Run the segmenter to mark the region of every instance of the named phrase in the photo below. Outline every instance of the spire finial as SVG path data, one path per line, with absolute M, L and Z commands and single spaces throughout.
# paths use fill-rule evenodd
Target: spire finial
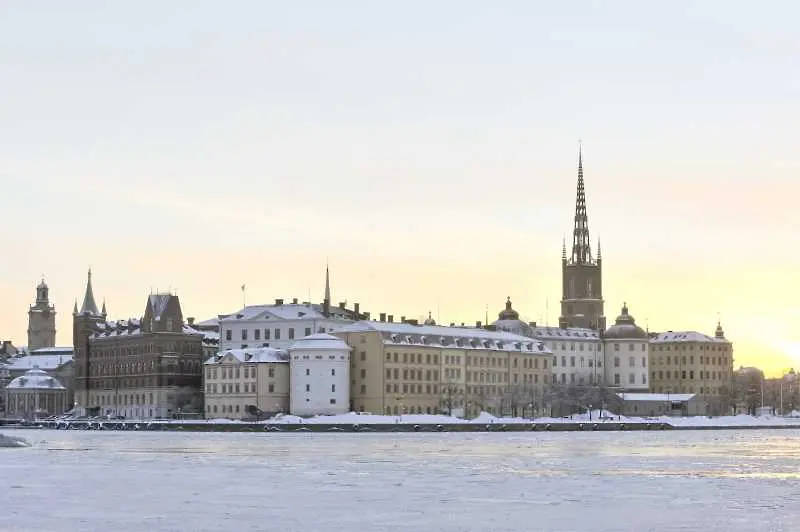
M 598 235 L 597 248 L 597 259 L 598 261 L 602 260 L 601 247 L 601 241 L 599 236 Z
M 562 238 L 562 261 L 566 261 L 567 260 L 566 249 L 566 239 L 564 235 Z
M 576 200 L 573 235 L 573 242 L 571 262 L 575 264 L 593 264 L 591 252 L 586 204 L 583 169 L 582 162 L 582 144 L 579 140 L 578 176 Z

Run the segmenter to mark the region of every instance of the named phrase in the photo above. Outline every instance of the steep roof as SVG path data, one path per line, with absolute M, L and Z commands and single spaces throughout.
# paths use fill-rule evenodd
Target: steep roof
M 99 315 L 99 312 L 94 297 L 92 285 L 92 274 L 90 268 L 88 272 L 86 289 L 82 305 L 80 310 L 80 314 Z

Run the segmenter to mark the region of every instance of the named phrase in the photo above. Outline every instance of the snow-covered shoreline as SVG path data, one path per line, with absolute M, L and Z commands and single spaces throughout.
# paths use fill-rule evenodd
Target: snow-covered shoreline
M 794 417 L 740 415 L 713 417 L 702 416 L 686 417 L 674 417 L 664 416 L 651 418 L 619 416 L 605 412 L 601 416 L 599 410 L 591 413 L 579 414 L 563 418 L 544 417 L 532 419 L 525 418 L 497 417 L 485 412 L 472 419 L 465 419 L 443 415 L 409 414 L 400 416 L 351 413 L 332 416 L 317 416 L 306 418 L 289 415 L 283 415 L 257 422 L 261 424 L 284 424 L 289 425 L 312 424 L 337 425 L 368 425 L 372 424 L 389 425 L 393 424 L 414 425 L 440 424 L 445 425 L 474 424 L 569 424 L 584 423 L 601 424 L 610 423 L 643 424 L 663 423 L 677 428 L 686 427 L 761 427 L 784 426 L 800 428 L 800 418 Z M 193 423 L 212 424 L 251 423 L 236 420 L 220 419 L 193 421 L 172 421 L 168 423 Z

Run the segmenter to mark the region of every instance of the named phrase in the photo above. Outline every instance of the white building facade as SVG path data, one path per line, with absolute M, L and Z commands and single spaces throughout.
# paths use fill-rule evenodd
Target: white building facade
M 646 331 L 636 325 L 633 317 L 629 314 L 627 305 L 625 304 L 614 325 L 608 328 L 604 334 L 604 342 L 607 362 L 605 366 L 605 381 L 610 386 L 633 392 L 640 392 L 649 390 L 650 344 L 650 338 Z
M 350 361 L 351 347 L 340 338 L 323 333 L 308 336 L 295 342 L 289 347 L 290 369 L 290 413 L 299 416 L 322 415 L 333 415 L 347 413 L 350 409 Z
M 297 340 L 313 334 L 329 332 L 354 321 L 351 315 L 353 311 L 346 310 L 343 305 L 331 308 L 327 304 L 319 305 L 306 302 L 300 303 L 295 299 L 290 303 L 286 303 L 281 299 L 276 299 L 275 304 L 246 306 L 233 314 L 219 316 L 219 350 L 242 349 L 261 347 L 270 347 L 285 350 Z

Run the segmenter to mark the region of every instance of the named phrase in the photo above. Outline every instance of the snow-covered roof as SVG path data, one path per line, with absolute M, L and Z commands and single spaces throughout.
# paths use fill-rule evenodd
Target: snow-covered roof
M 695 331 L 668 331 L 666 332 L 657 333 L 651 336 L 651 342 L 656 343 L 679 342 L 696 342 L 719 343 L 729 343 L 725 338 L 717 338 Z
M 227 357 L 232 357 L 242 363 L 287 363 L 289 359 L 288 353 L 284 350 L 267 347 L 254 348 L 233 349 L 220 352 L 206 360 L 203 364 L 210 365 L 219 364 Z
M 194 326 L 199 327 L 214 327 L 218 326 L 220 321 L 219 318 L 212 318 L 198 322 L 195 322 Z
M 473 328 L 450 327 L 434 325 L 416 325 L 405 323 L 366 321 L 360 321 L 334 330 L 332 334 L 367 332 L 376 331 L 380 332 L 385 345 L 428 345 L 448 348 L 494 350 L 526 352 L 549 355 L 553 353 L 539 340 L 503 331 L 493 331 L 485 329 Z
M 54 370 L 64 365 L 73 361 L 73 354 L 31 354 L 20 357 L 14 357 L 8 360 L 8 364 L 7 368 L 11 371 L 30 370 L 34 368 L 40 368 L 46 370 Z
M 289 351 L 298 350 L 341 350 L 350 351 L 352 348 L 346 344 L 343 340 L 338 337 L 325 333 L 319 333 L 310 335 L 293 342 L 289 348 Z
M 137 336 L 142 334 L 141 325 L 141 320 L 133 318 L 126 320 L 120 320 L 116 322 L 107 322 L 99 324 L 101 331 L 90 336 L 95 339 L 130 336 Z M 206 332 L 199 331 L 185 324 L 181 332 L 188 335 L 203 335 L 205 339 L 206 334 L 213 336 L 216 335 L 216 340 L 220 339 L 218 334 L 210 331 Z
M 43 371 L 37 366 L 29 370 L 23 375 L 14 379 L 7 385 L 6 389 L 15 390 L 25 389 L 26 390 L 65 390 L 65 388 L 60 382 Z
M 583 328 L 537 327 L 536 327 L 533 330 L 533 336 L 543 340 L 560 340 L 579 341 L 600 340 L 598 332 L 591 329 Z
M 246 321 L 258 319 L 271 319 L 284 320 L 307 319 L 324 319 L 325 317 L 316 305 L 307 304 L 295 304 L 272 305 L 254 305 L 245 307 L 236 312 L 229 315 L 220 317 L 220 324 L 236 321 Z
M 71 354 L 74 352 L 74 348 L 71 346 L 58 346 L 54 347 L 49 347 L 39 348 L 34 350 L 29 353 L 32 355 L 36 355 L 43 354 L 41 355 L 50 354 Z
M 691 400 L 696 394 L 678 394 L 650 393 L 616 393 L 617 396 L 626 401 L 635 401 L 672 402 L 685 402 Z

